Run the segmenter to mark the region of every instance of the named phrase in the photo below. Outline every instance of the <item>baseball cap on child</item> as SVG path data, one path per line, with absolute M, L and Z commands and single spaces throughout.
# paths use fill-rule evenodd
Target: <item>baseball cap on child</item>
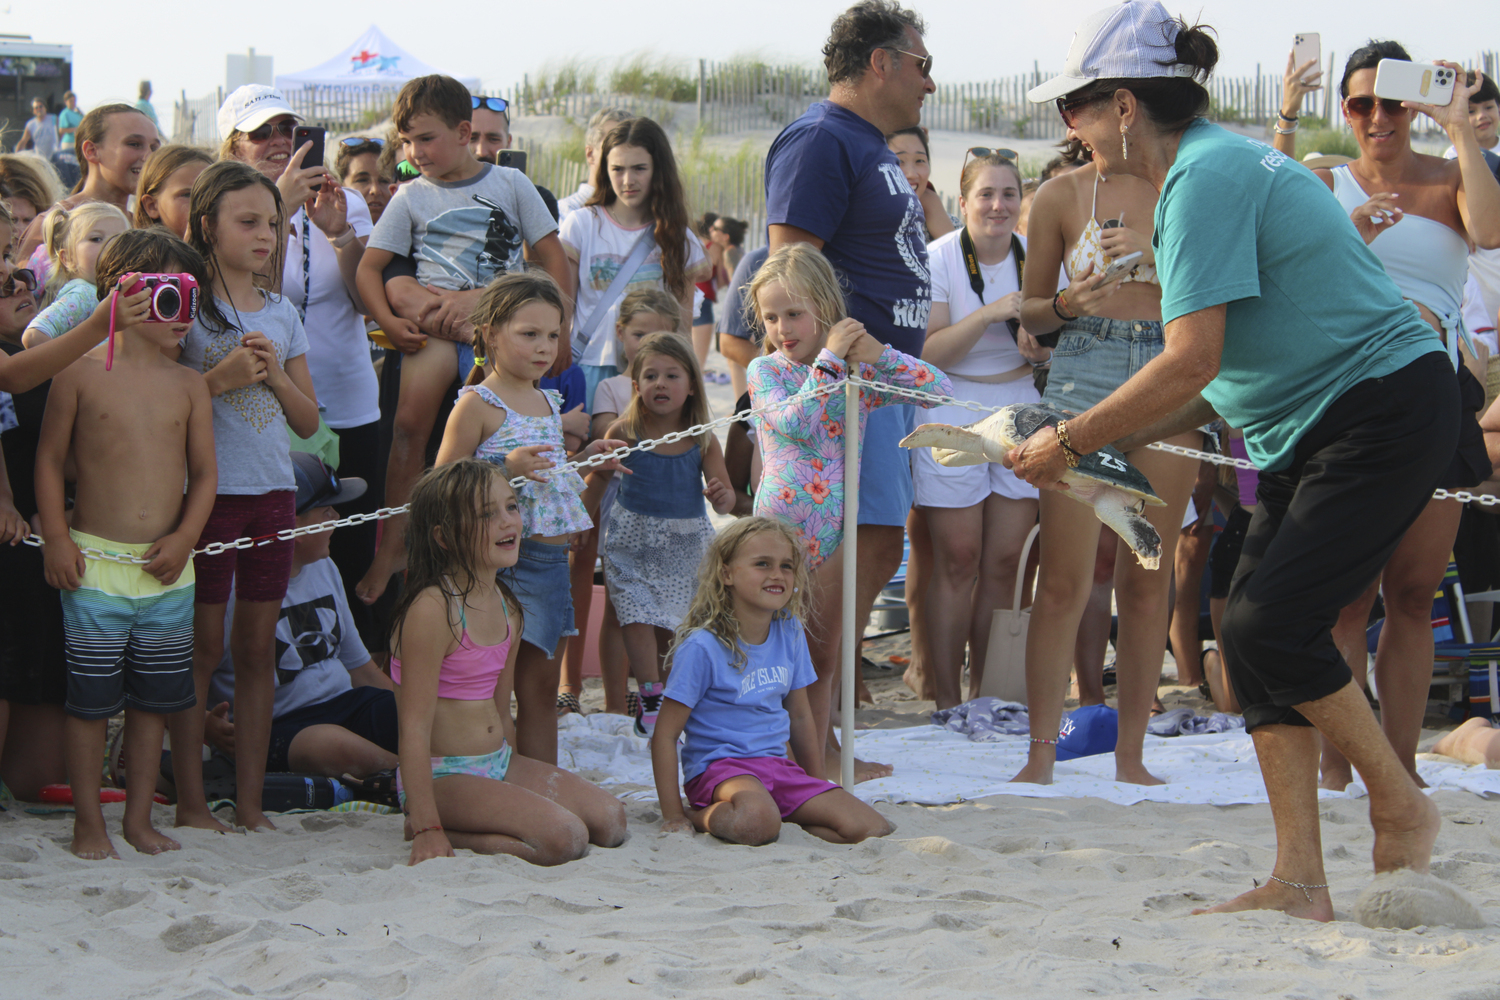
M 1118 729 L 1118 714 L 1116 709 L 1100 704 L 1080 707 L 1064 718 L 1060 729 L 1056 755 L 1057 760 L 1070 760 L 1076 758 L 1112 752 L 1116 744 Z
M 258 84 L 247 84 L 238 88 L 227 96 L 217 113 L 217 124 L 220 135 L 227 137 L 233 131 L 248 132 L 281 115 L 291 115 L 301 120 L 301 116 L 292 109 L 279 89 Z
M 1192 66 L 1178 64 L 1175 43 L 1180 27 L 1158 0 L 1125 0 L 1088 17 L 1075 33 L 1062 74 L 1030 90 L 1027 95 L 1029 102 L 1043 104 L 1064 96 L 1101 79 L 1132 79 L 1192 76 L 1195 72 Z
M 315 507 L 336 506 L 358 498 L 366 492 L 367 484 L 363 479 L 355 477 L 340 478 L 321 460 L 311 453 L 294 451 L 291 455 L 296 485 L 295 512 L 299 515 Z

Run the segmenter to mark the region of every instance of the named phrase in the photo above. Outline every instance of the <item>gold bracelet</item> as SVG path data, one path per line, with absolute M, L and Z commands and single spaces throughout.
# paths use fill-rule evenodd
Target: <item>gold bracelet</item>
M 1067 421 L 1058 421 L 1055 430 L 1058 441 L 1064 450 L 1065 460 L 1069 468 L 1077 468 L 1082 455 L 1071 446 L 1066 425 Z

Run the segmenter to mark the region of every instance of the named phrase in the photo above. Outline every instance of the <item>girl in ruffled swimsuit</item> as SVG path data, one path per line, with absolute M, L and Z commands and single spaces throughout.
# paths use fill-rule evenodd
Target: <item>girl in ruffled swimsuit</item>
M 560 864 L 583 856 L 590 844 L 611 847 L 623 842 L 626 824 L 624 809 L 615 797 L 573 774 L 513 752 L 514 726 L 509 714 L 515 658 L 524 618 L 513 595 L 495 574 L 518 560 L 523 534 L 520 502 L 497 465 L 467 458 L 427 472 L 412 489 L 407 530 L 408 570 L 406 589 L 393 614 L 391 676 L 396 685 L 400 726 L 398 794 L 407 818 L 405 835 L 412 844 L 410 864 L 454 854 L 455 847 L 486 854 L 510 854 L 537 865 Z

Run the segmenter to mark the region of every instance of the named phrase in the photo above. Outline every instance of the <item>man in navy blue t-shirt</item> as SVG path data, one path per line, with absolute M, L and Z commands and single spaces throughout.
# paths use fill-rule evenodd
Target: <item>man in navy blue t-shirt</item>
M 786 243 L 807 242 L 819 247 L 845 281 L 850 314 L 879 340 L 915 357 L 921 354 L 931 304 L 923 209 L 884 140 L 887 134 L 919 124 L 923 98 L 935 90 L 920 17 L 890 0 L 864 0 L 838 16 L 823 50 L 831 87 L 829 99 L 815 104 L 774 141 L 766 161 L 767 215 L 771 251 Z M 867 619 L 875 598 L 900 565 L 904 526 L 914 498 L 908 453 L 896 444 L 913 426 L 910 406 L 891 406 L 872 411 L 863 440 L 858 517 L 859 621 Z M 881 769 L 861 768 L 858 779 L 880 776 Z

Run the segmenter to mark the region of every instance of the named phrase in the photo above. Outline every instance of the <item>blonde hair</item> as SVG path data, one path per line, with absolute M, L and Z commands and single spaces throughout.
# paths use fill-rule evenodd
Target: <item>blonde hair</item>
M 678 333 L 655 333 L 647 336 L 641 342 L 628 373 L 633 385 L 639 380 L 648 358 L 658 356 L 677 362 L 688 374 L 691 385 L 691 394 L 684 403 L 682 415 L 687 427 L 709 422 L 710 417 L 703 377 L 690 343 Z M 645 407 L 639 391 L 634 391 L 621 418 L 627 435 L 633 440 L 640 441 L 645 437 Z M 695 438 L 700 448 L 707 449 L 712 436 L 712 431 L 706 431 Z
M 635 288 L 625 295 L 620 305 L 616 322 L 617 333 L 623 330 L 635 316 L 646 313 L 658 316 L 667 323 L 670 332 L 681 334 L 681 304 L 663 289 L 654 285 Z
M 731 666 L 740 671 L 748 662 L 740 643 L 740 624 L 735 614 L 730 588 L 723 580 L 723 568 L 733 560 L 746 540 L 763 533 L 777 534 L 790 545 L 794 563 L 791 595 L 786 605 L 774 614 L 774 619 L 803 619 L 809 584 L 809 571 L 804 546 L 793 528 L 783 522 L 759 516 L 752 516 L 737 520 L 719 532 L 710 544 L 698 571 L 697 588 L 688 611 L 675 633 L 668 659 L 669 664 L 678 646 L 697 630 L 708 631 L 729 649 Z
M 43 228 L 43 243 L 52 265 L 52 270 L 46 286 L 48 300 L 54 298 L 63 285 L 69 281 L 83 276 L 61 261 L 65 250 L 69 259 L 76 266 L 78 246 L 98 222 L 108 219 L 119 221 L 126 229 L 130 229 L 130 221 L 118 207 L 106 202 L 86 202 L 72 209 L 56 208 L 47 215 Z
M 28 201 L 39 215 L 44 213 L 61 199 L 63 187 L 55 170 L 49 162 L 33 155 L 6 153 L 0 155 L 0 198 L 21 197 Z
M 825 256 L 810 244 L 798 242 L 784 245 L 770 255 L 750 283 L 746 315 L 752 326 L 765 327 L 759 300 L 759 293 L 772 283 L 780 283 L 790 294 L 808 300 L 820 333 L 824 333 L 847 316 L 845 297 L 837 275 Z M 765 344 L 766 353 L 773 353 L 768 337 Z
M 487 285 L 470 316 L 473 332 L 472 347 L 476 358 L 474 367 L 465 384 L 473 385 L 483 381 L 485 360 L 489 352 L 484 338 L 488 332 L 510 321 L 520 309 L 533 302 L 541 302 L 557 308 L 560 318 L 563 313 L 563 292 L 547 272 L 539 268 L 529 268 L 521 271 L 500 274 Z
M 192 163 L 201 163 L 206 167 L 213 164 L 215 158 L 205 150 L 181 144 L 168 144 L 160 147 L 147 158 L 141 170 L 133 212 L 135 228 L 143 228 L 161 224 L 160 220 L 151 217 L 146 211 L 144 204 L 144 196 L 157 197 L 164 185 L 177 170 Z

